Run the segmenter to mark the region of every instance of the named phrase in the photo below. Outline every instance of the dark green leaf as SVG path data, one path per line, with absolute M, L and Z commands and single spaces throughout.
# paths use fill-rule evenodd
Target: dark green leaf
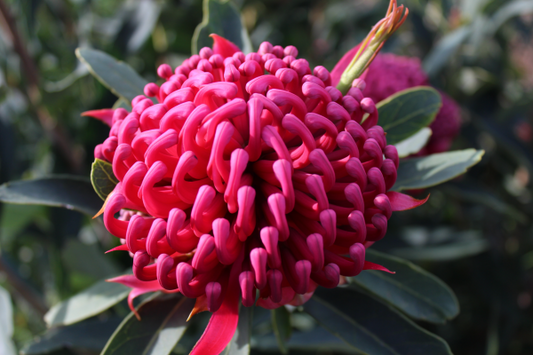
M 383 304 L 375 299 L 347 288 L 338 287 L 334 289 L 324 289 L 318 288 L 311 300 L 303 305 L 304 310 L 312 316 L 326 329 L 360 351 L 374 355 L 451 355 L 451 351 L 444 340 L 418 326 L 393 308 Z
M 360 287 L 401 310 L 415 319 L 438 323 L 443 323 L 447 320 L 454 318 L 459 313 L 459 307 L 456 297 L 446 284 L 436 277 L 416 265 L 402 259 L 368 249 L 365 257 L 370 261 L 382 265 L 397 273 L 391 274 L 382 271 L 370 270 L 364 271 L 357 276 L 349 278 L 351 283 Z
M 431 123 L 434 119 L 441 106 L 441 95 L 434 89 L 429 87 L 421 86 L 401 91 L 378 103 L 377 106 L 379 114 L 379 125 L 381 125 L 387 134 L 387 144 L 395 144 L 412 136 Z
M 290 320 L 290 314 L 285 307 L 281 307 L 271 310 L 271 317 L 273 329 L 275 334 L 279 349 L 283 354 L 287 354 L 288 352 L 286 341 L 290 338 L 291 334 L 292 328 Z
M 105 345 L 107 340 L 119 324 L 121 319 L 117 317 L 102 319 L 92 319 L 67 327 L 59 327 L 48 330 L 47 332 L 33 340 L 32 343 L 23 348 L 21 352 L 24 355 L 32 355 L 47 354 L 65 348 L 89 351 L 101 351 Z
M 115 176 L 113 171 L 112 164 L 103 160 L 96 158 L 91 167 L 91 173 L 90 177 L 92 185 L 95 191 L 101 199 L 105 201 L 107 197 L 113 190 L 118 183 L 118 180 Z
M 397 248 L 390 251 L 394 254 L 407 259 L 418 261 L 449 261 L 472 256 L 479 254 L 485 251 L 490 247 L 489 243 L 485 238 L 472 236 L 474 237 L 461 238 L 442 245 L 437 245 L 414 247 Z
M 59 175 L 31 180 L 25 180 L 9 182 L 0 186 L 0 201 L 7 203 L 35 205 L 43 205 L 59 207 L 76 210 L 93 216 L 101 208 L 102 203 L 95 192 L 89 180 L 76 176 Z
M 229 0 L 203 0 L 203 19 L 196 29 L 192 41 L 192 52 L 197 54 L 202 47 L 212 47 L 213 40 L 208 36 L 211 34 L 217 34 L 229 40 L 238 46 L 244 53 L 248 53 L 252 51 L 250 38 L 242 22 L 240 13 L 233 3 Z
M 392 189 L 398 191 L 404 190 L 425 188 L 437 185 L 452 179 L 466 172 L 466 170 L 480 161 L 484 153 L 483 150 L 468 149 L 464 150 L 434 154 L 419 158 L 412 158 L 401 161 L 398 170 L 398 174 L 396 182 Z
M 239 319 L 237 329 L 231 341 L 221 355 L 246 355 L 250 354 L 251 347 L 250 344 L 250 339 L 252 324 L 252 319 L 253 307 L 245 307 L 241 305 L 239 313 Z
M 44 319 L 48 326 L 69 325 L 94 316 L 108 309 L 126 298 L 131 289 L 121 284 L 109 282 L 102 280 L 87 289 L 56 305 L 49 310 Z
M 189 325 L 186 320 L 194 305 L 195 300 L 182 297 L 175 294 L 167 294 L 157 296 L 148 300 L 141 305 L 138 310 L 141 320 L 138 320 L 132 312 L 127 316 L 119 326 L 109 340 L 101 354 L 103 355 L 135 354 L 152 355 L 162 355 L 169 354 L 176 345 Z
M 303 353 L 305 352 L 310 354 L 323 353 L 363 354 L 352 347 L 334 335 L 326 331 L 321 327 L 317 326 L 309 331 L 296 331 L 295 330 L 286 344 L 289 349 Z M 279 351 L 275 337 L 272 333 L 266 335 L 253 337 L 254 343 L 254 349 L 257 350 L 274 353 Z
M 101 51 L 87 48 L 77 48 L 76 53 L 77 57 L 88 67 L 90 72 L 94 76 L 105 86 L 112 91 L 115 95 L 124 99 L 128 102 L 131 102 L 133 98 L 139 95 L 143 95 L 144 87 L 148 82 L 141 77 L 127 64 L 117 60 L 111 56 Z

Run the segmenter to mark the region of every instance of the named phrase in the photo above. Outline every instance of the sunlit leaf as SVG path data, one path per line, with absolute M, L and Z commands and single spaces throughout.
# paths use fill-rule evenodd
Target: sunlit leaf
M 70 325 L 93 316 L 99 314 L 125 299 L 130 291 L 130 288 L 120 284 L 107 282 L 103 279 L 87 289 L 56 305 L 49 310 L 44 319 L 48 326 Z
M 102 203 L 95 192 L 89 180 L 78 176 L 58 175 L 39 179 L 14 181 L 6 183 L 0 186 L 0 201 L 6 203 L 53 206 L 76 210 L 93 216 L 100 208 Z
M 437 323 L 443 323 L 447 320 L 454 318 L 459 313 L 459 307 L 456 297 L 448 286 L 438 278 L 419 267 L 405 260 L 369 249 L 368 248 L 365 259 L 384 266 L 397 273 L 393 274 L 372 270 L 364 271 L 357 276 L 349 278 L 351 283 L 364 289 L 401 310 L 408 315 L 416 319 Z
M 377 355 L 451 355 L 451 351 L 444 340 L 420 327 L 390 306 L 384 304 L 364 294 L 346 288 L 338 287 L 334 289 L 324 289 L 318 288 L 315 294 L 308 302 L 303 305 L 304 310 L 314 318 L 326 329 L 349 344 L 355 349 L 368 354 Z
M 396 182 L 392 189 L 398 191 L 404 190 L 425 188 L 437 185 L 452 179 L 464 173 L 471 167 L 479 162 L 484 154 L 484 150 L 469 149 L 456 151 L 435 154 L 419 158 L 414 158 L 406 159 L 401 161 L 398 169 L 398 174 Z
M 410 137 L 399 142 L 394 144 L 397 149 L 400 158 L 406 157 L 412 154 L 416 154 L 426 145 L 432 134 L 431 128 L 425 127 Z
M 379 114 L 379 124 L 387 134 L 387 143 L 394 145 L 412 136 L 431 123 L 434 119 L 441 106 L 441 96 L 435 89 L 424 86 L 420 86 L 401 91 L 378 103 L 377 106 Z
M 91 167 L 91 174 L 90 176 L 92 185 L 95 191 L 101 199 L 105 201 L 107 197 L 113 190 L 118 183 L 118 179 L 114 176 L 112 164 L 103 160 L 96 158 Z
M 146 301 L 139 307 L 138 312 L 141 318 L 140 322 L 132 312 L 122 322 L 111 337 L 102 352 L 102 355 L 136 354 L 151 355 L 162 355 L 169 354 L 183 335 L 189 324 L 186 320 L 194 304 L 194 299 L 190 299 L 174 294 L 166 294 L 164 295 L 159 295 Z
M 202 47 L 212 47 L 213 40 L 208 36 L 213 33 L 223 37 L 237 45 L 244 53 L 248 53 L 252 51 L 251 42 L 245 27 L 242 22 L 240 12 L 230 0 L 203 0 L 203 19 L 196 29 L 192 41 L 192 52 L 197 54 Z
M 104 52 L 88 48 L 77 48 L 76 53 L 77 57 L 88 67 L 90 72 L 94 76 L 105 86 L 112 91 L 115 95 L 124 99 L 129 102 L 138 95 L 143 95 L 144 87 L 148 82 L 138 75 L 135 70 L 125 63 L 117 60 Z

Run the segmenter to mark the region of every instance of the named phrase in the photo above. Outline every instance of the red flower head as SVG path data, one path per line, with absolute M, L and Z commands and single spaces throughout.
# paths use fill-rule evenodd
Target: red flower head
M 118 184 L 105 205 L 104 222 L 110 232 L 126 242 L 118 249 L 133 252 L 133 275 L 115 280 L 135 287 L 153 290 L 155 286 L 196 299 L 214 314 L 205 333 L 218 332 L 218 345 L 200 341 L 194 353 L 219 353 L 230 339 L 236 326 L 239 299 L 246 306 L 258 305 L 267 308 L 303 304 L 318 286 L 333 288 L 339 284 L 341 276 L 355 276 L 365 269 L 384 269 L 365 260 L 365 246 L 384 237 L 392 212 L 412 208 L 424 202 L 390 190 L 395 182 L 399 160 L 396 148 L 387 144 L 385 133 L 378 124 L 378 114 L 373 100 L 364 96 L 358 88 L 351 88 L 345 96 L 331 84 L 331 74 L 322 66 L 311 69 L 306 59 L 297 59 L 298 51 L 294 46 L 282 47 L 263 42 L 257 53 L 244 54 L 228 41 L 215 35 L 215 50 L 204 48 L 174 70 L 165 64 L 158 68 L 158 75 L 166 81 L 160 86 L 150 82 L 145 88 L 145 95 L 132 100 L 132 112 L 119 108 L 113 113 L 109 138 L 95 149 L 95 157 L 111 162 Z M 123 213 L 119 219 L 114 216 L 125 209 L 139 211 Z

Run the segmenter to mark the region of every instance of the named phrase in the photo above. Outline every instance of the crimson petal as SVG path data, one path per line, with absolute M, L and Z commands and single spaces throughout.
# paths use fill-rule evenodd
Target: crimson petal
M 377 270 L 387 272 L 393 274 L 395 274 L 395 272 L 389 270 L 385 267 L 381 265 L 368 261 L 365 260 L 363 268 L 363 270 Z
M 133 275 L 122 275 L 105 281 L 109 282 L 113 282 L 122 284 L 128 287 L 132 288 L 128 296 L 128 304 L 131 310 L 140 321 L 140 317 L 133 305 L 133 300 L 137 297 L 143 294 L 151 292 L 162 291 L 169 292 L 162 288 L 157 280 L 149 281 L 142 281 L 138 279 Z
M 230 57 L 235 53 L 240 51 L 239 47 L 230 41 L 216 34 L 211 34 L 210 37 L 213 38 L 214 42 L 213 47 L 213 52 L 222 56 L 223 58 Z
M 106 124 L 111 127 L 112 125 L 112 120 L 115 109 L 101 109 L 99 110 L 92 110 L 81 113 L 81 116 L 86 116 L 95 118 L 99 120 L 100 120 Z
M 429 199 L 429 194 L 425 199 L 419 200 L 405 194 L 393 191 L 386 192 L 386 194 L 389 198 L 392 209 L 392 211 L 402 211 L 412 209 L 422 205 Z

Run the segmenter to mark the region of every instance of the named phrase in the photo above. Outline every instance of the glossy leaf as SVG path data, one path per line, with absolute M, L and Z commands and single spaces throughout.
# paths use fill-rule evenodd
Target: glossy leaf
M 413 135 L 395 144 L 394 144 L 397 149 L 400 158 L 406 157 L 412 154 L 416 154 L 426 145 L 432 134 L 431 128 L 425 127 Z
M 33 355 L 46 354 L 63 349 L 74 349 L 84 351 L 91 351 L 100 352 L 105 345 L 107 340 L 122 320 L 118 317 L 112 317 L 103 319 L 92 319 L 69 326 L 63 327 L 57 327 L 49 330 L 40 336 L 35 338 L 31 343 L 21 350 L 21 354 L 26 355 Z
M 435 89 L 423 86 L 419 86 L 401 91 L 378 103 L 377 107 L 379 114 L 379 124 L 387 134 L 387 143 L 394 145 L 412 136 L 428 125 L 432 123 L 441 106 L 441 96 Z
M 77 48 L 76 53 L 77 57 L 88 67 L 91 74 L 97 78 L 102 84 L 113 92 L 117 96 L 124 99 L 128 102 L 131 102 L 133 98 L 139 95 L 143 95 L 144 87 L 148 82 L 138 75 L 135 70 L 125 63 L 117 60 L 104 52 L 88 48 Z
M 398 170 L 397 180 L 392 189 L 398 191 L 404 190 L 425 188 L 437 185 L 452 179 L 464 173 L 471 167 L 479 162 L 484 154 L 484 150 L 467 149 L 465 150 L 455 151 L 435 154 L 419 158 L 412 158 L 401 161 Z
M 0 202 L 33 205 L 42 205 L 58 207 L 62 207 L 79 211 L 93 216 L 100 208 L 102 203 L 93 189 L 89 180 L 78 176 L 59 175 L 31 180 L 22 180 L 9 182 L 0 186 Z
M 130 288 L 120 284 L 107 282 L 105 280 L 101 280 L 85 290 L 64 301 L 56 305 L 49 310 L 45 316 L 44 319 L 48 326 L 62 326 L 72 324 L 99 314 L 125 299 L 130 291 Z
M 304 310 L 319 322 L 323 327 L 361 352 L 374 355 L 450 355 L 451 351 L 445 341 L 417 325 L 390 306 L 384 304 L 371 297 L 344 287 L 338 287 L 334 289 L 324 289 L 318 288 L 314 296 L 303 306 Z
M 459 313 L 459 307 L 457 299 L 449 287 L 439 279 L 418 266 L 399 258 L 368 249 L 365 259 L 384 266 L 397 273 L 393 274 L 371 270 L 364 271 L 357 276 L 349 278 L 351 284 L 361 287 L 375 296 L 396 307 L 413 318 L 434 323 L 443 323 L 447 320 L 454 318 Z
M 103 160 L 96 158 L 91 167 L 91 172 L 90 177 L 92 185 L 95 191 L 101 199 L 105 201 L 107 197 L 113 190 L 119 181 L 115 176 L 113 170 L 112 164 Z
M 192 52 L 197 54 L 202 47 L 212 47 L 213 41 L 209 36 L 211 34 L 216 34 L 221 36 L 237 45 L 244 53 L 248 53 L 252 51 L 251 42 L 245 27 L 242 22 L 240 12 L 230 0 L 203 0 L 203 19 L 196 29 L 192 41 Z
M 289 338 L 290 338 L 292 329 L 290 318 L 290 314 L 285 307 L 281 307 L 271 310 L 271 318 L 274 334 L 275 334 L 279 349 L 283 354 L 288 354 L 288 349 L 286 343 Z
M 104 355 L 134 354 L 153 355 L 162 355 L 169 354 L 176 345 L 183 335 L 189 324 L 186 320 L 194 304 L 194 299 L 189 299 L 173 294 L 165 294 L 151 298 L 141 304 L 138 310 L 141 320 L 139 321 L 132 312 L 123 320 L 109 340 L 101 354 Z
M 246 355 L 250 354 L 251 346 L 250 344 L 251 336 L 252 321 L 253 307 L 245 307 L 241 305 L 239 313 L 239 319 L 237 329 L 231 341 L 221 355 Z

